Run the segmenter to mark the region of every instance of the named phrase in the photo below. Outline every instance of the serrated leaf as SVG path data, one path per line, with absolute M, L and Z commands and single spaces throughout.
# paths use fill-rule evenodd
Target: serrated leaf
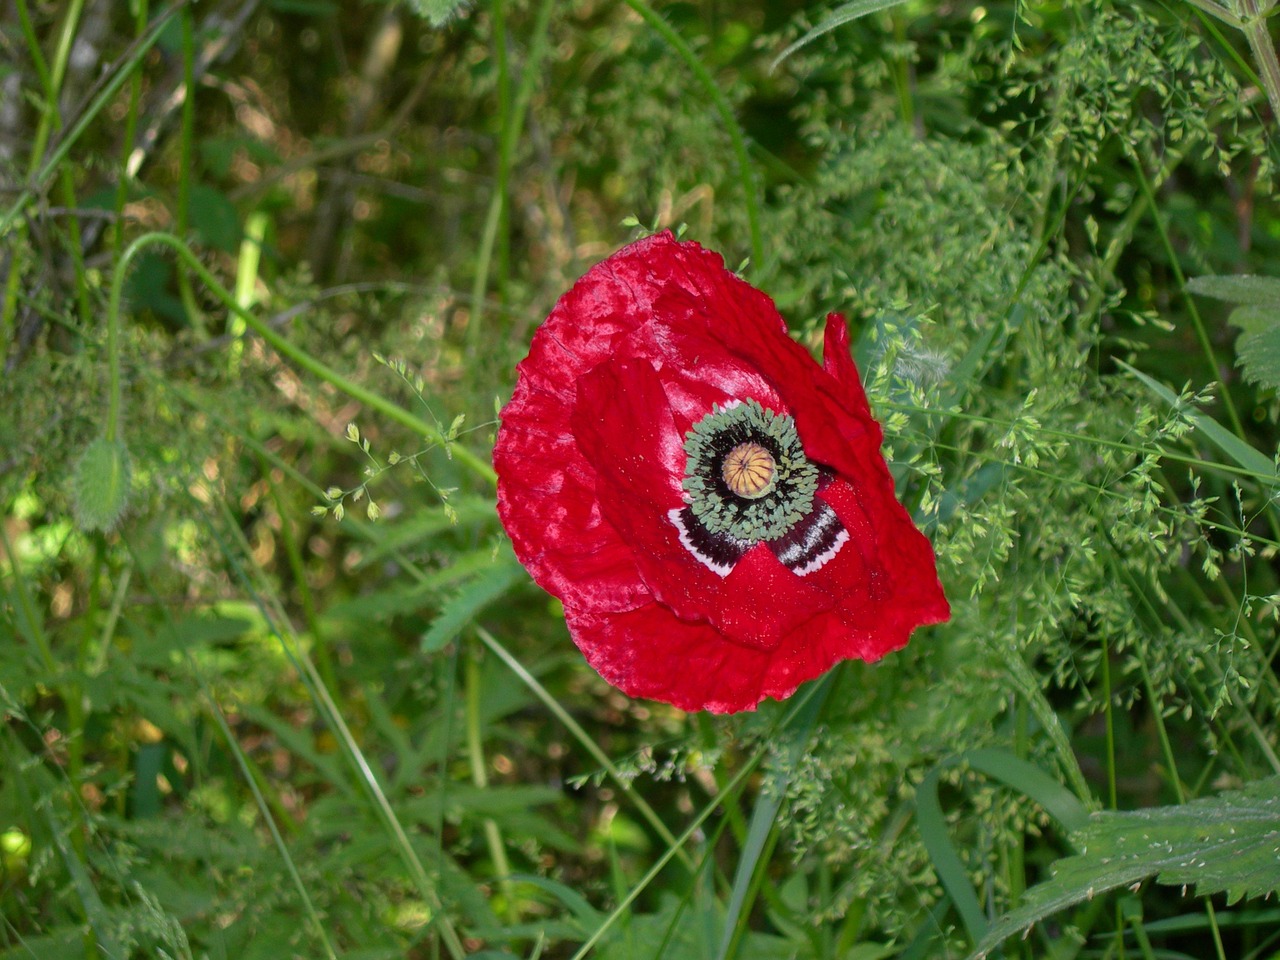
M 1244 897 L 1280 892 L 1280 776 L 1253 783 L 1243 789 L 1179 805 L 1132 811 L 1098 813 L 1073 837 L 1080 854 L 1057 861 L 1052 879 L 1029 889 L 1020 907 L 995 921 L 970 958 L 981 958 L 1007 938 L 1064 909 L 1117 888 L 1131 886 L 1152 877 L 1164 885 L 1194 887 L 1198 896 L 1224 892 L 1230 904 Z
M 73 479 L 73 508 L 77 523 L 85 531 L 109 531 L 115 526 L 127 507 L 130 490 L 131 464 L 128 449 L 122 441 L 100 437 L 91 443 L 78 462 Z
M 428 21 L 432 27 L 439 29 L 452 21 L 460 11 L 465 9 L 469 6 L 470 0 L 410 0 L 409 7 L 417 16 Z
M 1239 305 L 1230 315 L 1229 322 L 1243 331 L 1236 342 L 1237 364 L 1242 368 L 1245 379 L 1266 389 L 1280 390 L 1280 278 L 1256 276 L 1207 276 L 1193 279 L 1187 283 L 1189 291 Z
M 444 604 L 439 614 L 422 637 L 421 648 L 425 653 L 437 652 L 453 640 L 470 621 L 485 607 L 503 595 L 523 577 L 523 570 L 508 549 L 503 552 L 495 563 L 469 583 L 453 598 Z
M 1241 306 L 1234 309 L 1228 318 L 1229 323 L 1239 328 L 1244 333 L 1260 332 L 1280 322 L 1280 308 L 1273 306 Z
M 1213 275 L 1193 278 L 1187 282 L 1187 289 L 1193 293 L 1240 305 L 1280 307 L 1280 278 L 1243 275 Z
M 1242 333 L 1235 343 L 1238 356 L 1237 365 L 1241 367 L 1246 380 L 1267 389 L 1280 390 L 1280 324 L 1273 324 L 1265 329 L 1254 332 Z

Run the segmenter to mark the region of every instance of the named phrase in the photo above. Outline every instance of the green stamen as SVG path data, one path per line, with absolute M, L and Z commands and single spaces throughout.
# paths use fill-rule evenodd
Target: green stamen
M 756 400 L 750 400 L 722 407 L 716 406 L 687 432 L 684 447 L 687 458 L 683 486 L 694 514 L 710 532 L 728 534 L 743 540 L 757 541 L 779 539 L 811 511 L 818 480 L 818 469 L 804 454 L 792 417 L 764 409 Z

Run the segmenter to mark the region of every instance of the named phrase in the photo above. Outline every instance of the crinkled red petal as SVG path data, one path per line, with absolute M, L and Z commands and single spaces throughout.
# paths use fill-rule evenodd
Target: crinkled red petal
M 811 575 L 815 585 L 841 597 L 837 609 L 841 620 L 857 636 L 857 658 L 871 661 L 905 645 L 912 629 L 921 625 L 944 622 L 951 613 L 936 573 L 932 547 L 888 489 L 890 499 L 876 498 L 876 492 L 839 480 L 825 488 L 820 495 L 834 509 L 850 534 L 850 540 L 831 562 Z
M 764 688 L 774 658 L 771 654 L 726 642 L 721 633 L 708 623 L 690 623 L 677 619 L 668 609 L 655 602 L 624 613 L 602 614 L 591 611 L 566 611 L 571 635 L 589 662 L 605 679 L 631 696 L 665 701 L 685 710 L 730 713 L 754 709 L 765 695 Z
M 676 615 L 687 620 L 708 620 L 720 578 L 694 558 L 680 541 L 677 527 L 667 518 L 670 511 L 682 506 L 683 436 L 675 426 L 660 379 L 647 360 L 608 360 L 581 378 L 571 423 L 581 451 L 597 473 L 597 496 L 602 516 L 630 548 L 639 577 L 649 591 Z
M 835 606 L 835 597 L 793 573 L 781 564 L 766 544 L 760 543 L 748 551 L 720 583 L 715 598 L 713 622 L 729 640 L 760 650 L 771 651 L 777 648 L 785 636 L 794 633 L 814 618 Z

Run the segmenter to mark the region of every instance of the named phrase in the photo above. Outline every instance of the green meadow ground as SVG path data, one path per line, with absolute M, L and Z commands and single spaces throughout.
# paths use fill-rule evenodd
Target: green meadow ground
M 1258 0 L 994 4 L 877 0 L 808 7 L 796 0 L 685 3 L 409 0 L 204 0 L 188 5 L 13 1 L 0 20 L 0 958 L 666 958 L 1209 958 L 1252 960 L 1280 955 L 1278 642 L 1280 219 L 1275 203 L 1280 67 Z M 844 311 L 901 498 L 933 543 L 954 616 L 875 665 L 850 663 L 753 714 L 713 718 L 623 696 L 594 675 L 570 642 L 560 610 L 515 563 L 494 512 L 493 432 L 534 329 L 576 277 L 631 238 L 665 227 L 705 244 L 774 298 L 800 341 L 816 349 L 825 313 Z

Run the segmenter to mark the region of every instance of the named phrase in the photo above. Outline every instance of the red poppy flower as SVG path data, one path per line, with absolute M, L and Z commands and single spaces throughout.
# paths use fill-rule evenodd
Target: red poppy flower
M 596 671 L 627 694 L 720 713 L 752 709 L 765 697 L 783 698 L 842 659 L 874 660 L 905 645 L 915 626 L 948 620 L 950 610 L 936 575 L 933 549 L 895 498 L 892 480 L 880 450 L 882 431 L 873 418 L 851 355 L 843 316 L 828 316 L 822 367 L 793 339 L 771 299 L 725 269 L 722 257 L 664 233 L 634 243 L 591 269 L 559 302 L 534 337 L 497 436 L 498 510 L 519 558 L 539 584 L 563 602 L 570 634 Z

